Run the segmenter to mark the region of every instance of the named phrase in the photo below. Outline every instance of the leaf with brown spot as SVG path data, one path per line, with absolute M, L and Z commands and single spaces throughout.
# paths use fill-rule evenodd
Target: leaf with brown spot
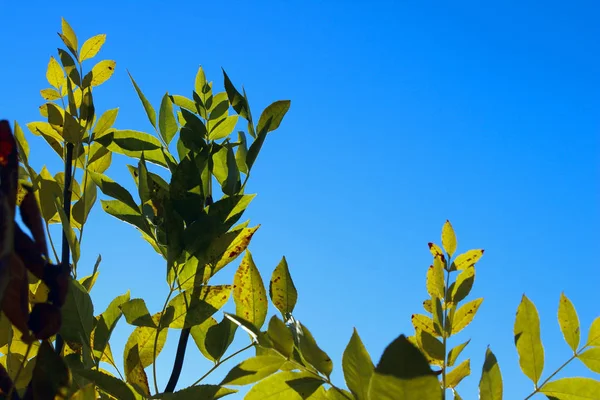
M 281 312 L 284 317 L 288 313 L 292 313 L 297 300 L 297 291 L 290 274 L 286 258 L 284 256 L 275 269 L 270 280 L 269 291 L 270 298 L 277 309 Z
M 415 329 L 419 329 L 429 333 L 439 338 L 440 334 L 435 331 L 433 320 L 429 317 L 425 315 L 419 314 L 412 314 L 411 321 Z
M 268 307 L 266 292 L 261 276 L 252 258 L 251 254 L 247 249 L 246 254 L 237 271 L 234 278 L 234 291 L 233 295 L 236 306 L 236 314 L 259 328 L 262 326 L 266 318 Z
M 443 251 L 437 244 L 429 242 L 428 245 L 430 251 L 434 258 L 436 257 L 440 257 L 444 264 L 445 266 L 445 257 Z
M 484 254 L 484 249 L 473 249 L 475 250 L 470 250 L 457 256 L 452 263 L 452 266 L 451 270 L 463 270 L 471 266 L 475 265 Z
M 452 328 L 451 332 L 453 335 L 459 332 L 471 323 L 478 309 L 483 301 L 483 298 L 478 298 L 467 303 L 460 307 L 454 314 L 452 321 Z

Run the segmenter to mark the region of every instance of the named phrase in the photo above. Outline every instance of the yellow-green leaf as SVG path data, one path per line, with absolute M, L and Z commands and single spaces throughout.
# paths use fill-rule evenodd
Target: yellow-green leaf
M 163 139 L 167 145 L 169 144 L 176 133 L 178 129 L 178 126 L 175 117 L 173 113 L 173 104 L 167 92 L 163 97 L 160 108 L 159 113 L 159 128 L 160 134 Z
M 443 299 L 445 290 L 444 271 L 441 259 L 439 257 L 435 257 L 433 265 L 428 268 L 427 274 L 426 285 L 429 295 L 435 298 Z
M 132 325 L 141 327 L 142 326 L 155 328 L 157 326 L 154 321 L 149 312 L 144 300 L 140 298 L 135 298 L 128 301 L 122 302 L 119 306 L 125 317 L 127 322 Z
M 265 378 L 253 386 L 244 398 L 246 400 L 284 399 L 287 400 L 313 400 L 311 396 L 324 382 L 323 380 L 315 377 L 312 373 L 306 372 L 284 371 Z
M 485 360 L 483 365 L 481 378 L 479 384 L 479 390 L 480 400 L 502 400 L 503 396 L 503 385 L 501 373 L 496 357 L 488 347 L 486 351 Z
M 156 128 L 156 113 L 152 105 L 147 99 L 135 81 L 132 76 L 128 70 L 128 74 L 130 78 L 146 112 L 148 118 L 154 128 Z
M 269 338 L 273 344 L 273 348 L 286 357 L 290 356 L 292 352 L 294 344 L 292 333 L 288 327 L 286 326 L 284 322 L 274 315 L 269 321 L 267 333 Z
M 447 220 L 442 229 L 442 244 L 445 250 L 451 258 L 456 251 L 457 245 L 457 241 L 456 236 L 451 223 Z
M 51 88 L 46 88 L 48 89 L 41 89 L 40 93 L 43 99 L 48 100 L 50 101 L 59 99 L 62 97 L 60 93 L 56 90 Z
M 116 109 L 111 109 L 104 112 L 98 119 L 94 127 L 93 132 L 93 137 L 100 136 L 109 129 L 110 129 L 115 122 L 118 114 L 119 108 L 114 108 Z
M 75 54 L 77 54 L 78 46 L 78 40 L 76 35 L 74 31 L 68 23 L 63 17 L 62 20 L 62 34 L 60 35 L 63 41 L 71 51 Z
M 277 130 L 279 126 L 290 107 L 291 103 L 289 100 L 281 100 L 275 102 L 271 104 L 264 110 L 259 119 L 257 126 L 257 131 L 259 135 L 263 135 L 271 131 Z
M 540 390 L 540 392 L 550 397 L 560 400 L 585 400 L 598 399 L 598 395 L 600 392 L 600 381 L 594 379 L 577 377 L 578 378 L 564 378 L 546 383 Z
M 329 377 L 332 371 L 333 367 L 332 361 L 329 357 L 317 344 L 313 336 L 306 326 L 300 323 L 299 348 L 302 355 L 307 362 L 313 366 L 316 370 Z
M 46 73 L 46 77 L 49 84 L 56 89 L 60 89 L 65 83 L 65 75 L 63 69 L 55 58 L 51 56 L 47 69 Z
M 468 359 L 461 363 L 449 372 L 446 376 L 446 383 L 448 387 L 453 388 L 457 386 L 465 377 L 470 375 L 470 360 Z
M 172 309 L 173 314 L 168 326 L 171 328 L 189 328 L 202 323 L 219 310 L 228 300 L 232 289 L 230 285 L 216 285 L 212 286 L 203 286 L 184 291 L 172 299 L 168 304 L 167 310 Z
M 217 140 L 222 139 L 230 135 L 233 131 L 237 123 L 238 117 L 237 115 L 233 115 L 225 118 L 219 121 L 215 126 L 211 128 L 209 135 L 209 140 Z
M 452 289 L 450 298 L 449 303 L 455 305 L 467 297 L 471 290 L 474 282 L 475 276 L 475 269 L 473 265 L 470 265 L 458 275 Z
M 593 347 L 580 354 L 577 357 L 592 371 L 600 374 L 600 347 Z
M 342 363 L 345 381 L 348 387 L 355 396 L 357 400 L 368 400 L 368 393 L 369 383 L 375 368 L 369 354 L 355 329 L 343 354 Z
M 484 253 L 484 249 L 476 249 L 474 250 L 470 250 L 457 256 L 452 263 L 452 270 L 463 270 L 469 267 L 474 265 L 482 257 Z
M 429 317 L 425 315 L 419 314 L 413 314 L 411 318 L 412 323 L 415 329 L 419 329 L 427 332 L 435 336 L 441 336 L 435 329 L 433 320 Z
M 126 342 L 123 356 L 125 368 L 124 369 L 126 379 L 128 383 L 136 385 L 143 390 L 145 395 L 149 395 L 148 381 L 144 369 L 154 363 L 156 357 L 161 351 L 166 341 L 168 329 L 162 329 L 157 337 L 157 328 L 142 326 L 134 329 Z M 161 313 L 157 313 L 151 317 L 155 324 L 158 325 Z M 156 341 L 156 353 L 153 347 Z
M 266 355 L 259 355 L 245 360 L 230 370 L 226 376 L 221 382 L 220 385 L 247 385 L 261 380 L 278 371 L 281 366 L 286 362 L 285 358 L 280 356 Z
M 457 310 L 454 314 L 452 321 L 452 328 L 451 332 L 453 335 L 459 332 L 471 323 L 478 309 L 483 301 L 483 298 L 479 298 L 466 303 Z
M 106 38 L 106 34 L 101 34 L 94 36 L 85 41 L 81 48 L 79 58 L 79 62 L 82 62 L 88 59 L 92 58 L 97 55 L 102 46 L 105 42 Z
M 429 363 L 435 365 L 443 366 L 443 361 L 445 356 L 444 347 L 443 343 L 433 335 L 427 332 L 420 329 L 416 329 L 415 337 L 418 348 L 422 351 L 423 355 L 427 358 Z
M 455 363 L 457 359 L 460 354 L 469 343 L 470 339 L 465 342 L 451 349 L 449 353 L 448 354 L 448 358 L 447 365 L 452 367 Z
M 600 346 L 600 317 L 597 317 L 592 323 L 589 330 L 586 346 Z
M 246 254 L 237 271 L 234 278 L 234 299 L 236 306 L 236 314 L 260 328 L 265 321 L 268 308 L 268 305 L 265 288 L 259 272 L 253 260 L 250 252 L 246 249 Z
M 384 400 L 410 400 L 439 399 L 443 397 L 438 379 L 432 375 L 417 376 L 410 379 L 401 379 L 391 375 L 381 374 L 376 372 L 372 377 L 369 388 L 369 399 Z
M 514 337 L 515 343 L 519 357 L 520 366 L 525 375 L 531 379 L 536 385 L 541 377 L 544 365 L 544 351 L 540 335 L 540 323 L 539 316 L 534 304 L 523 294 L 522 300 L 518 308 L 514 328 Z
M 269 290 L 269 294 L 274 306 L 281 312 L 284 317 L 288 313 L 292 313 L 297 300 L 297 291 L 291 277 L 286 259 L 284 256 L 275 269 L 270 280 Z
M 93 382 L 82 387 L 74 393 L 73 394 L 69 399 L 70 400 L 89 400 L 94 399 L 94 400 L 98 398 L 98 394 L 95 388 L 95 384 Z
M 116 66 L 116 62 L 112 60 L 104 60 L 97 63 L 92 69 L 84 78 L 82 84 L 84 88 L 91 86 L 98 86 L 107 81 L 113 74 Z
M 428 246 L 430 251 L 434 258 L 439 257 L 441 258 L 442 262 L 445 262 L 445 259 L 443 251 L 437 244 L 433 243 L 428 243 Z
M 577 313 L 571 301 L 567 298 L 565 294 L 561 293 L 558 310 L 558 319 L 561 331 L 567 343 L 571 348 L 575 354 L 580 341 L 580 325 Z

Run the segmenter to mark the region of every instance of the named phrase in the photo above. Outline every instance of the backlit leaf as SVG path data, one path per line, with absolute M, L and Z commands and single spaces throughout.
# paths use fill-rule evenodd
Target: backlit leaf
M 122 303 L 119 307 L 122 311 L 125 317 L 127 322 L 132 325 L 139 326 L 151 327 L 156 328 L 156 325 L 149 312 L 144 300 L 139 298 L 136 298 Z
M 438 365 L 442 365 L 445 355 L 444 345 L 441 341 L 431 334 L 423 330 L 417 329 L 416 332 L 415 337 L 417 340 L 418 345 L 421 351 L 428 357 L 428 361 L 432 364 Z
M 477 249 L 475 250 L 470 250 L 457 256 L 452 263 L 452 270 L 463 270 L 469 267 L 474 265 L 482 257 L 484 253 L 484 249 Z
M 143 152 L 146 162 L 151 162 L 166 167 L 168 167 L 167 157 L 173 157 L 168 155 L 166 157 L 162 150 L 162 146 L 159 140 L 153 136 L 146 133 L 129 130 L 108 130 L 101 136 L 96 138 L 96 141 L 104 146 L 111 151 L 140 159 Z
M 225 71 L 223 69 L 224 81 L 224 86 L 230 103 L 238 115 L 247 120 L 250 120 L 250 113 L 248 105 L 245 97 L 240 94 L 234 86 Z
M 600 374 L 600 347 L 593 347 L 576 356 L 592 371 Z
M 178 130 L 178 126 L 175 117 L 173 113 L 173 105 L 169 96 L 168 93 L 163 96 L 159 113 L 159 130 L 162 137 L 166 144 L 168 145 Z
M 286 258 L 284 256 L 275 269 L 270 280 L 269 291 L 269 295 L 274 305 L 284 316 L 288 313 L 292 313 L 294 309 L 297 299 L 297 291 L 290 274 Z
M 429 246 L 430 251 L 434 258 L 436 257 L 440 257 L 444 263 L 445 261 L 445 259 L 443 251 L 437 244 L 433 243 L 428 243 L 428 248 Z
M 248 167 L 246 163 L 247 151 L 248 151 L 246 139 L 244 132 L 240 131 L 238 133 L 238 139 L 239 143 L 240 143 L 236 152 L 235 157 L 237 165 L 239 171 L 245 174 L 248 174 Z
M 501 373 L 496 357 L 488 347 L 486 351 L 485 360 L 483 365 L 481 378 L 479 384 L 479 394 L 481 400 L 502 400 L 503 396 L 503 385 Z
M 289 100 L 285 100 L 281 101 L 277 101 L 268 106 L 263 112 L 260 117 L 257 127 L 257 131 L 259 136 L 275 130 L 279 128 L 279 126 L 290 107 L 291 103 Z
M 59 35 L 67 47 L 75 54 L 77 54 L 78 46 L 78 40 L 76 35 L 74 31 L 68 23 L 63 17 L 61 25 L 62 29 L 62 34 Z
M 114 108 L 116 109 L 111 109 L 104 112 L 98 119 L 94 127 L 93 132 L 93 137 L 100 136 L 113 126 L 116 120 L 118 114 L 119 108 Z
M 94 328 L 93 342 L 92 346 L 95 359 L 101 359 L 106 349 L 113 331 L 122 314 L 121 305 L 128 301 L 130 297 L 128 290 L 125 294 L 118 296 L 112 301 L 104 312 L 97 317 L 97 322 Z
M 459 273 L 454 284 L 450 297 L 451 303 L 455 305 L 467 297 L 471 290 L 474 282 L 475 276 L 475 269 L 473 265 L 471 265 Z
M 466 303 L 457 310 L 453 317 L 452 322 L 452 328 L 451 332 L 453 335 L 459 332 L 471 323 L 473 319 L 483 300 L 482 298 L 479 298 Z
M 449 353 L 448 354 L 448 358 L 447 365 L 452 367 L 455 363 L 457 359 L 460 354 L 469 343 L 470 339 L 465 342 L 451 349 Z
M 375 369 L 371 358 L 359 336 L 355 328 L 352 336 L 343 354 L 342 363 L 345 381 L 348 387 L 358 400 L 368 399 L 368 395 L 369 383 Z
M 333 368 L 333 364 L 330 358 L 317 344 L 313 336 L 306 326 L 300 324 L 301 327 L 299 341 L 299 348 L 301 353 L 305 360 L 313 366 L 316 370 L 329 377 Z
M 105 175 L 89 171 L 88 172 L 94 183 L 97 185 L 104 194 L 122 202 L 127 205 L 133 209 L 137 209 L 138 205 L 129 192 L 122 186 Z
M 261 276 L 253 260 L 250 252 L 246 249 L 246 254 L 235 274 L 234 281 L 234 290 L 233 294 L 236 307 L 236 314 L 260 328 L 265 321 L 268 308 L 267 298 L 265 288 Z
M 71 255 L 72 259 L 74 265 L 76 265 L 79 259 L 80 255 L 80 245 L 74 230 L 72 229 L 69 221 L 69 217 L 67 217 L 64 210 L 61 206 L 55 197 L 54 202 L 62 223 L 63 231 L 66 237 L 71 251 Z
M 438 380 L 435 376 L 420 376 L 410 379 L 401 379 L 391 375 L 380 374 L 376 372 L 372 377 L 369 388 L 369 399 L 386 400 L 396 400 L 400 399 L 405 400 L 441 399 L 441 389 Z
M 441 260 L 437 257 L 436 257 L 432 266 L 430 266 L 427 272 L 427 276 L 426 285 L 429 295 L 436 298 L 443 299 L 445 291 L 444 270 Z
M 55 58 L 51 56 L 47 69 L 46 73 L 46 77 L 49 84 L 56 89 L 60 89 L 65 83 L 65 76 L 63 70 L 58 62 Z
M 60 331 L 61 336 L 67 341 L 85 345 L 89 343 L 94 321 L 92 301 L 89 294 L 83 286 L 74 279 L 70 279 L 69 286 L 65 304 L 61 307 L 62 319 L 62 323 Z
M 580 325 L 577 313 L 571 301 L 567 298 L 565 294 L 561 293 L 558 310 L 558 319 L 560 328 L 564 338 L 567 343 L 575 354 L 580 341 Z
M 586 346 L 600 346 L 600 317 L 597 317 L 592 323 L 589 330 Z
M 452 257 L 457 247 L 457 240 L 451 223 L 447 220 L 442 229 L 442 244 L 445 250 L 451 258 Z
M 194 326 L 189 330 L 197 346 L 205 357 L 212 361 L 217 361 L 224 355 L 227 349 L 232 342 L 234 338 L 237 327 L 230 319 L 224 317 L 219 323 L 212 317 L 208 317 L 202 324 Z
M 41 97 L 45 100 L 51 101 L 56 100 L 62 98 L 61 94 L 56 90 L 54 89 L 49 88 L 47 89 L 42 89 L 40 92 Z
M 91 381 L 103 391 L 111 395 L 120 400 L 141 400 L 141 396 L 134 391 L 127 383 L 108 374 L 97 370 L 76 370 L 74 373 Z
M 285 323 L 276 316 L 272 316 L 269 322 L 268 327 L 267 333 L 269 337 L 272 342 L 275 349 L 285 357 L 289 357 L 292 353 L 293 348 L 294 344 L 294 340 L 292 334 L 290 330 L 285 324 Z
M 102 209 L 109 214 L 119 219 L 136 227 L 141 231 L 149 235 L 151 234 L 146 221 L 137 208 L 135 209 L 118 200 L 101 200 Z
M 219 140 L 225 138 L 231 134 L 235 128 L 238 119 L 238 115 L 233 115 L 228 117 L 218 122 L 215 126 L 211 128 L 209 135 L 209 140 Z
M 324 381 L 315 377 L 313 374 L 306 372 L 283 371 L 263 379 L 252 387 L 245 397 L 245 400 L 283 399 L 290 400 L 302 400 L 311 399 L 311 395 L 317 391 Z
M 79 56 L 79 62 L 82 62 L 88 59 L 92 58 L 97 55 L 102 46 L 105 42 L 106 38 L 106 34 L 101 34 L 94 36 L 85 41 L 81 48 Z
M 156 113 L 150 102 L 147 99 L 135 81 L 132 76 L 128 70 L 128 74 L 141 101 L 146 112 L 148 118 L 153 127 L 156 128 Z
M 588 378 L 575 377 L 577 378 L 563 378 L 546 383 L 540 390 L 540 392 L 554 399 L 563 400 L 581 400 L 596 399 L 600 390 L 600 381 Z
M 259 381 L 278 371 L 286 360 L 285 358 L 278 356 L 267 356 L 256 356 L 245 360 L 230 370 L 220 384 L 221 385 L 245 385 Z
M 221 308 L 228 300 L 232 289 L 230 285 L 217 285 L 215 286 L 208 286 L 194 287 L 193 289 L 187 290 L 174 297 L 168 304 L 167 310 L 172 308 L 173 312 L 172 320 L 168 322 L 170 328 L 187 328 L 201 324 Z
M 163 393 L 152 397 L 149 399 L 174 400 L 216 400 L 237 392 L 237 390 L 216 385 L 196 385 L 179 390 L 173 393 Z
M 435 336 L 442 336 L 435 330 L 433 320 L 429 317 L 425 315 L 419 314 L 413 314 L 411 318 L 412 323 L 415 329 L 420 329 L 429 333 Z
M 446 383 L 448 387 L 453 388 L 457 386 L 465 377 L 470 375 L 470 360 L 468 359 L 458 365 L 453 369 L 446 375 Z
M 98 86 L 107 81 L 113 75 L 116 66 L 116 62 L 112 60 L 104 60 L 97 63 L 88 74 L 87 73 L 83 79 L 82 85 L 84 89 L 85 88 L 91 86 Z
M 519 357 L 520 366 L 525 375 L 536 384 L 537 384 L 541 376 L 544 365 L 544 351 L 541 340 L 540 333 L 540 322 L 538 314 L 534 304 L 523 294 L 522 300 L 518 308 L 514 328 L 514 337 L 515 343 Z

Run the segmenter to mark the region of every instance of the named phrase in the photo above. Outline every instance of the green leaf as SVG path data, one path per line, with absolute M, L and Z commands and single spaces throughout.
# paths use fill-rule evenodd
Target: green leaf
M 71 227 L 69 220 L 64 210 L 59 203 L 57 198 L 54 198 L 54 202 L 60 218 L 65 235 L 71 251 L 71 255 L 73 263 L 76 266 L 80 256 L 80 246 L 75 231 Z
M 120 307 L 130 300 L 130 295 L 128 290 L 125 294 L 118 296 L 112 301 L 104 312 L 97 317 L 97 322 L 94 328 L 92 348 L 94 356 L 97 360 L 101 359 L 109 342 L 112 333 L 118 321 L 121 317 L 123 313 Z
M 600 390 L 600 381 L 593 379 L 576 377 L 578 378 L 564 378 L 546 383 L 540 390 L 540 392 L 554 399 L 563 400 L 581 400 L 596 399 Z
M 446 375 L 446 383 L 448 387 L 453 388 L 457 386 L 465 377 L 470 375 L 470 360 L 468 359 L 462 362 Z
M 90 171 L 88 171 L 89 174 L 94 183 L 97 185 L 104 194 L 122 202 L 133 209 L 137 209 L 138 205 L 129 192 L 123 187 L 119 184 L 108 177 L 102 174 L 97 173 Z
M 46 73 L 46 77 L 49 84 L 56 89 L 60 89 L 65 83 L 65 75 L 62 68 L 58 62 L 55 58 L 51 56 L 49 62 Z
M 161 105 L 159 113 L 159 129 L 161 136 L 167 145 L 170 143 L 172 139 L 175 135 L 178 129 L 177 122 L 173 113 L 173 105 L 169 96 L 167 92 L 162 99 Z
M 75 370 L 73 373 L 91 381 L 103 391 L 111 395 L 120 400 L 141 400 L 142 397 L 135 392 L 132 387 L 123 381 L 105 373 L 97 370 Z
M 186 97 L 178 95 L 170 95 L 170 97 L 173 103 L 174 104 L 182 108 L 192 112 L 198 112 L 198 111 L 194 102 L 194 101 Z
M 315 377 L 312 373 L 305 372 L 283 371 L 265 378 L 251 388 L 244 400 L 284 399 L 289 400 L 301 400 L 312 399 L 311 395 L 317 391 L 324 381 Z
M 415 329 L 419 329 L 427 332 L 435 336 L 441 336 L 434 327 L 434 323 L 432 319 L 426 315 L 418 314 L 412 314 L 411 321 Z
M 78 67 L 75 63 L 74 59 L 72 57 L 69 53 L 62 49 L 58 49 L 59 57 L 61 61 L 63 67 L 68 76 L 76 86 L 81 86 L 81 78 L 79 72 Z M 64 91 L 64 85 L 63 88 Z
M 269 322 L 268 327 L 267 334 L 269 338 L 273 344 L 274 349 L 281 353 L 285 357 L 289 358 L 292 353 L 294 345 L 294 339 L 290 330 L 285 324 L 285 323 L 276 316 L 272 316 Z
M 333 363 L 329 356 L 317 345 L 316 341 L 307 327 L 300 323 L 301 328 L 299 338 L 299 350 L 306 361 L 313 366 L 316 370 L 329 377 L 333 368 Z
M 274 305 L 282 314 L 284 316 L 288 313 L 292 313 L 297 301 L 297 291 L 290 274 L 286 258 L 284 256 L 275 269 L 271 277 L 269 288 L 269 295 Z
M 237 123 L 238 118 L 237 114 L 232 116 L 229 116 L 221 120 L 211 128 L 209 135 L 209 140 L 213 141 L 222 139 L 228 137 L 234 130 Z
M 57 100 L 63 97 L 61 95 L 57 90 L 50 88 L 46 89 L 42 89 L 40 92 L 41 97 L 45 100 L 51 101 L 56 100 Z
M 473 286 L 475 277 L 475 269 L 473 265 L 470 265 L 460 273 L 457 277 L 452 289 L 450 297 L 450 302 L 455 305 L 459 302 L 466 298 L 470 292 Z
M 448 357 L 447 366 L 451 366 L 450 367 L 454 365 L 458 357 L 464 349 L 469 343 L 470 339 L 465 342 L 451 349 L 449 353 L 448 352 Z
M 435 298 L 443 299 L 445 290 L 444 269 L 441 260 L 435 257 L 433 265 L 430 266 L 427 272 L 427 277 L 426 284 L 429 295 Z
M 386 400 L 396 400 L 400 399 L 405 400 L 441 399 L 441 389 L 438 380 L 433 376 L 421 376 L 410 379 L 400 379 L 394 376 L 377 373 L 374 373 L 369 386 L 369 399 Z
M 101 48 L 105 42 L 106 38 L 106 34 L 100 34 L 92 37 L 85 41 L 81 48 L 79 59 L 80 63 L 97 55 Z
M 197 346 L 203 355 L 208 359 L 215 362 L 223 356 L 234 338 L 237 327 L 230 319 L 224 317 L 219 323 L 212 317 L 210 317 L 201 324 L 194 326 L 189 330 Z
M 173 316 L 171 321 L 169 321 L 169 327 L 181 329 L 190 327 L 201 324 L 221 308 L 228 301 L 232 288 L 230 285 L 218 285 L 214 286 L 206 286 L 196 287 L 190 290 L 184 291 L 169 301 L 167 309 L 172 308 L 173 312 Z
M 61 308 L 62 320 L 60 334 L 66 341 L 80 344 L 89 345 L 92 330 L 94 321 L 93 310 L 93 304 L 89 294 L 83 286 L 74 279 L 69 279 L 69 286 L 65 303 Z
M 134 209 L 119 200 L 101 200 L 101 204 L 104 211 L 113 216 L 125 222 L 134 226 L 144 233 L 150 236 L 152 235 L 149 230 L 147 222 L 143 216 L 140 213 L 138 209 Z
M 77 223 L 81 226 L 86 223 L 88 217 L 94 205 L 97 198 L 97 192 L 96 185 L 91 179 L 90 175 L 87 171 L 84 176 L 84 192 L 81 198 L 73 205 L 72 212 L 73 221 Z
M 132 325 L 140 327 L 151 327 L 156 328 L 157 326 L 153 320 L 149 312 L 144 300 L 140 298 L 135 298 L 123 303 L 119 306 L 125 317 L 127 322 Z
M 223 69 L 224 81 L 224 85 L 228 98 L 229 102 L 236 112 L 239 115 L 249 121 L 251 120 L 250 116 L 249 107 L 245 97 L 240 94 L 234 86 L 225 71 Z
M 220 385 L 247 385 L 261 380 L 277 372 L 286 360 L 285 358 L 278 356 L 256 356 L 245 360 L 231 369 L 223 380 L 221 381 Z
M 237 194 L 241 186 L 240 177 L 237 167 L 234 154 L 233 149 L 230 145 L 223 145 L 218 151 L 214 153 L 212 157 L 213 165 L 212 171 L 217 180 L 221 185 L 223 193 L 229 196 Z
M 277 101 L 268 106 L 263 112 L 260 117 L 257 127 L 257 131 L 259 136 L 278 129 L 279 126 L 290 107 L 291 103 L 289 100 L 284 100 L 282 101 Z
M 148 118 L 153 127 L 156 129 L 156 113 L 150 102 L 146 98 L 132 76 L 128 70 L 128 74 L 141 101 L 146 112 Z
M 168 166 L 167 158 L 162 150 L 162 146 L 159 140 L 151 135 L 141 132 L 129 130 L 109 130 L 104 134 L 94 140 L 106 147 L 108 150 L 131 157 L 139 158 L 144 154 L 145 160 L 164 167 Z M 167 155 L 172 162 L 174 159 L 167 152 Z
M 576 356 L 592 371 L 600 374 L 600 347 L 593 347 Z
M 196 94 L 202 94 L 206 85 L 207 85 L 207 81 L 202 66 L 199 66 L 195 80 L 195 86 L 194 86 Z
M 475 250 L 470 250 L 464 253 L 457 256 L 452 263 L 452 267 L 451 270 L 463 270 L 469 267 L 474 266 L 483 255 L 485 250 L 481 249 L 477 249 Z
M 233 295 L 236 306 L 236 314 L 260 328 L 265 321 L 268 308 L 268 305 L 265 288 L 259 272 L 253 260 L 250 252 L 246 249 L 246 254 L 235 274 L 234 281 L 234 291 Z
M 350 340 L 343 353 L 342 364 L 345 380 L 347 385 L 357 400 L 368 400 L 368 395 L 369 383 L 375 369 L 371 358 L 359 336 L 355 328 Z
M 28 160 L 30 151 L 28 142 L 25 137 L 22 129 L 19 124 L 15 120 L 14 125 L 14 136 L 17 143 L 19 155 L 24 158 L 25 162 Z
M 257 341 L 261 333 L 259 329 L 250 322 L 239 316 L 231 314 L 224 312 L 224 316 L 230 320 L 245 331 L 251 337 L 253 341 Z
M 49 123 L 41 122 L 33 122 L 28 124 L 27 125 L 28 129 L 36 136 L 43 136 L 48 142 L 48 139 L 52 139 L 60 144 L 63 140 L 62 136 L 57 133 L 52 127 Z
M 197 385 L 191 387 L 185 388 L 174 393 L 164 393 L 150 397 L 150 399 L 173 400 L 215 400 L 237 392 L 236 390 L 216 385 Z
M 124 371 L 127 382 L 141 389 L 147 397 L 149 394 L 149 390 L 147 378 L 144 369 L 154 363 L 156 357 L 161 351 L 166 341 L 168 329 L 163 329 L 158 332 L 156 328 L 144 326 L 137 326 L 134 330 L 126 342 L 123 357 L 125 366 Z M 160 317 L 160 312 L 151 317 L 155 325 L 158 325 Z M 156 341 L 156 352 L 154 347 Z
M 544 351 L 541 340 L 540 333 L 540 322 L 538 314 L 534 304 L 523 294 L 522 300 L 518 308 L 514 328 L 514 339 L 519 357 L 520 366 L 525 375 L 537 385 L 542 373 L 544 365 Z
M 442 229 L 442 244 L 445 250 L 451 258 L 456 251 L 457 245 L 457 241 L 456 236 L 451 223 L 447 220 Z
M 443 343 L 431 334 L 423 330 L 417 329 L 415 336 L 420 349 L 428 359 L 431 364 L 442 365 L 445 355 L 445 351 Z
M 238 133 L 238 137 L 239 145 L 235 157 L 237 165 L 239 171 L 245 174 L 248 174 L 248 167 L 246 163 L 247 153 L 248 151 L 246 139 L 244 132 L 240 131 Z
M 67 47 L 76 55 L 78 47 L 78 41 L 75 32 L 64 18 L 62 18 L 62 34 L 59 35 Z
M 104 112 L 98 119 L 93 130 L 93 137 L 102 136 L 106 131 L 112 127 L 116 120 L 118 114 L 119 108 L 114 108 L 116 109 L 111 109 Z
M 27 389 L 28 394 L 24 398 L 39 399 L 44 399 L 53 398 L 58 395 L 69 387 L 71 383 L 71 376 L 68 369 L 63 360 L 53 349 L 49 342 L 43 341 L 40 346 L 35 362 L 35 366 L 33 370 L 33 377 L 31 383 L 31 387 Z
M 482 374 L 479 385 L 479 392 L 480 400 L 502 400 L 503 396 L 503 385 L 501 373 L 496 357 L 488 347 L 486 351 L 485 359 L 482 370 Z
M 101 255 L 98 255 L 98 256 L 93 269 L 92 274 L 80 279 L 79 281 L 88 293 L 90 293 L 97 279 L 97 277 L 99 273 L 98 268 L 100 264 L 101 260 Z
M 589 330 L 586 346 L 600 346 L 600 317 L 597 317 L 592 323 Z
M 116 66 L 116 62 L 113 60 L 102 60 L 95 65 L 90 72 L 85 75 L 82 82 L 82 86 L 83 88 L 99 86 L 108 80 L 113 74 L 115 70 Z
M 580 342 L 580 325 L 577 313 L 571 301 L 567 298 L 565 294 L 561 293 L 558 310 L 558 319 L 561 331 L 567 343 L 571 348 L 574 353 L 576 352 Z
M 452 328 L 451 332 L 453 335 L 461 331 L 472 322 L 473 319 L 482 302 L 483 302 L 483 298 L 479 298 L 466 303 L 457 310 L 452 319 Z

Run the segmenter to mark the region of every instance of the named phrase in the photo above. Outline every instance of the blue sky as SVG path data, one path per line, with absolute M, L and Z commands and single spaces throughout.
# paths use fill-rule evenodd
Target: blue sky
M 156 108 L 165 92 L 190 95 L 198 65 L 203 64 L 209 79 L 221 86 L 223 66 L 237 86 L 245 86 L 255 116 L 272 101 L 291 98 L 293 104 L 280 129 L 269 137 L 258 160 L 247 192 L 258 193 L 246 216 L 261 226 L 250 247 L 266 282 L 283 254 L 287 257 L 300 297 L 295 313 L 334 360 L 334 381 L 343 384 L 340 358 L 355 326 L 376 363 L 385 346 L 400 333 L 412 333 L 410 314 L 420 312 L 425 292 L 425 273 L 431 261 L 426 242 L 439 242 L 441 226 L 449 218 L 458 234 L 459 250 L 485 248 L 472 295 L 486 299 L 474 321 L 452 344 L 473 338 L 464 354 L 471 358 L 473 374 L 461 384 L 464 399 L 474 399 L 487 344 L 496 353 L 505 379 L 505 398 L 524 398 L 533 385 L 520 373 L 512 332 L 516 308 L 524 292 L 536 304 L 541 317 L 547 376 L 571 355 L 555 319 L 560 292 L 565 291 L 578 310 L 584 334 L 600 310 L 595 295 L 600 277 L 597 260 L 600 192 L 600 28 L 596 21 L 600 10 L 595 2 L 499 2 L 487 5 L 477 1 L 447 2 L 208 2 L 125 2 L 107 1 L 102 3 L 74 2 L 50 3 L 0 2 L 0 47 L 1 117 L 25 123 L 38 120 L 47 62 L 59 44 L 60 16 L 67 18 L 81 40 L 105 32 L 108 40 L 98 58 L 117 60 L 117 73 L 94 93 L 98 110 L 120 107 L 117 128 L 151 131 L 125 70 L 129 70 Z M 92 293 L 99 314 L 112 298 L 130 289 L 133 297 L 144 297 L 152 312 L 159 311 L 167 293 L 164 264 L 131 227 L 123 224 L 96 209 L 86 229 L 79 274 L 91 269 L 97 255 L 102 252 L 101 276 Z M 191 384 L 210 367 L 191 343 L 180 384 Z M 35 167 L 46 165 L 55 173 L 60 170 L 59 161 L 39 139 L 30 137 Z M 166 385 L 178 336 L 174 331 L 158 360 L 160 388 Z M 116 156 L 107 174 L 132 188 L 124 157 Z M 112 343 L 114 355 L 119 359 L 130 328 L 121 320 Z M 561 376 L 590 373 L 575 363 Z M 222 283 L 231 282 L 235 266 L 216 277 Z M 243 347 L 248 340 L 239 332 L 231 350 Z M 215 384 L 233 362 L 207 381 Z

